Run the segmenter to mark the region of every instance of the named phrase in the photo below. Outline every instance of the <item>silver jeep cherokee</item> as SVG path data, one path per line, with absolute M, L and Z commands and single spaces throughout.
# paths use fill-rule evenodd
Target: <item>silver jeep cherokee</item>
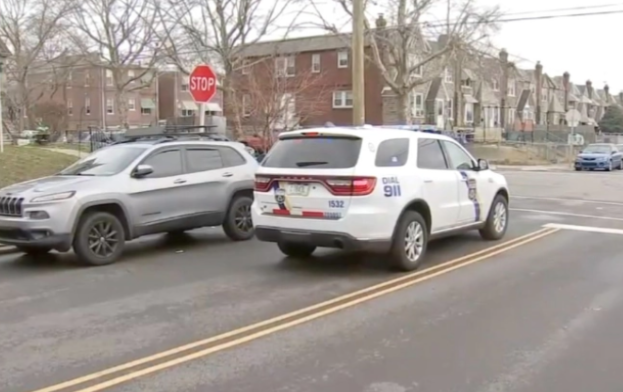
M 250 212 L 253 195 L 254 174 L 258 164 L 239 142 L 183 141 L 172 139 L 159 140 L 122 143 L 100 149 L 55 175 L 9 186 L 0 190 L 0 244 L 14 245 L 21 251 L 31 254 L 40 254 L 55 250 L 67 253 L 72 247 L 81 262 L 93 265 L 102 265 L 114 262 L 122 254 L 125 242 L 146 235 L 160 233 L 174 234 L 201 227 L 222 225 L 225 232 L 233 241 L 248 240 L 254 235 Z

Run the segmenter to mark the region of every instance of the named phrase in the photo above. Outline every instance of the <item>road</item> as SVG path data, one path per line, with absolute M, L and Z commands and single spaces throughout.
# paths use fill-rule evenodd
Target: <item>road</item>
M 0 255 L 0 392 L 93 392 L 101 390 L 120 392 L 305 391 L 375 392 L 440 391 L 582 391 L 592 387 L 601 392 L 618 391 L 623 383 L 623 352 L 617 344 L 623 317 L 623 249 L 620 245 L 623 221 L 623 173 L 585 173 L 510 172 L 512 220 L 506 244 L 484 242 L 474 233 L 431 244 L 429 263 L 416 274 L 393 274 L 386 271 L 381 257 L 365 257 L 327 251 L 311 261 L 297 262 L 283 258 L 274 245 L 254 241 L 232 244 L 217 229 L 201 230 L 176 243 L 161 237 L 148 238 L 130 246 L 129 255 L 119 264 L 98 268 L 82 268 L 73 263 L 71 255 L 34 260 L 18 255 Z

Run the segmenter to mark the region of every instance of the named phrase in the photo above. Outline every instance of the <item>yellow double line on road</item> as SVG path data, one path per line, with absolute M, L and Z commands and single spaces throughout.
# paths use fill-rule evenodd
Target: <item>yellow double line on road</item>
M 228 349 L 337 312 L 436 277 L 484 260 L 534 241 L 559 231 L 555 228 L 545 228 L 486 249 L 444 263 L 427 269 L 412 273 L 342 296 L 261 322 L 206 339 L 191 343 L 117 366 L 38 390 L 32 392 L 53 392 L 71 390 L 77 392 L 96 392 L 163 370 Z M 92 384 L 79 390 L 75 389 L 87 383 Z

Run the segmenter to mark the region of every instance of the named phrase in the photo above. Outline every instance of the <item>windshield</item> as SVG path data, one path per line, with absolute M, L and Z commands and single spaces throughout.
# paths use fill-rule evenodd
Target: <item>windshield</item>
M 605 154 L 609 154 L 612 150 L 610 145 L 603 145 L 593 144 L 595 145 L 590 145 L 586 147 L 583 151 L 583 153 L 588 153 Z
M 127 147 L 110 147 L 101 149 L 82 159 L 57 174 L 60 175 L 108 176 L 117 174 L 123 170 L 143 153 L 147 149 L 144 147 Z

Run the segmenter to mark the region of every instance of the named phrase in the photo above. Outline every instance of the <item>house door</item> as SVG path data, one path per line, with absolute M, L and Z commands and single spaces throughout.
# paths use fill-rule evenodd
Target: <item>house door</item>
M 444 129 L 445 124 L 444 117 L 444 100 L 440 99 L 436 99 L 435 103 L 436 125 L 439 129 Z

